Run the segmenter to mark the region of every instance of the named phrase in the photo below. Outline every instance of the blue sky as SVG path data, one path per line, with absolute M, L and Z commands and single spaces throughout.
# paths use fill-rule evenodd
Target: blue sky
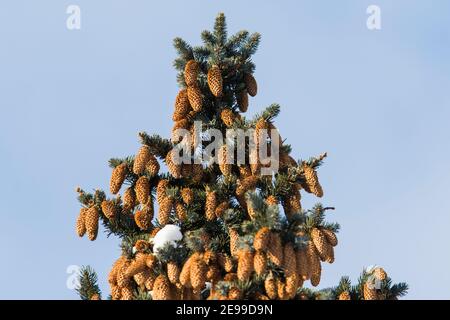
M 3 257 L 0 266 L 0 299 L 77 299 L 76 293 L 66 287 L 68 266 L 90 264 L 99 272 L 102 288 L 108 292 L 106 274 L 119 252 L 118 241 L 103 234 L 94 242 L 75 237 L 74 224 L 79 208 L 74 189 L 79 184 L 88 191 L 98 187 L 107 189 L 110 173 L 107 162 L 110 157 L 132 155 L 139 146 L 137 132 L 144 130 L 168 136 L 171 125 L 170 118 L 177 89 L 172 61 L 176 55 L 171 40 L 178 35 L 193 44 L 200 44 L 199 32 L 211 27 L 216 14 L 222 10 L 227 16 L 230 33 L 243 29 L 262 33 L 262 44 L 254 58 L 259 89 L 258 96 L 251 100 L 250 115 L 275 102 L 282 104 L 282 112 L 276 123 L 282 135 L 293 146 L 295 158 L 306 158 L 328 150 L 329 156 L 319 173 L 325 192 L 323 203 L 337 208 L 328 218 L 342 225 L 334 264 L 325 266 L 321 287 L 335 285 L 342 274 L 355 280 L 364 266 L 381 264 L 395 281 L 407 281 L 410 285 L 409 299 L 449 299 L 450 259 L 448 248 L 450 177 L 449 119 L 450 89 L 450 5 L 448 1 L 365 0 L 319 1 L 202 1 L 48 0 L 38 1 L 11 0 L 0 2 L 0 130 L 1 216 L 0 249 Z M 371 31 L 366 28 L 366 9 L 371 3 L 381 7 L 382 30 Z M 66 7 L 72 3 L 81 7 L 81 30 L 68 31 L 66 27 Z M 312 206 L 317 200 L 305 194 L 304 207 Z

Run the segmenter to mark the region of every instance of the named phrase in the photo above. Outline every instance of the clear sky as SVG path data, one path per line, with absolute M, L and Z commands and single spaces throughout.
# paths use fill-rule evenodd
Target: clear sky
M 323 204 L 337 208 L 328 218 L 342 225 L 334 265 L 326 265 L 320 287 L 335 285 L 342 274 L 355 280 L 364 266 L 381 264 L 395 281 L 407 281 L 410 285 L 409 298 L 450 298 L 449 206 L 450 186 L 450 22 L 448 1 L 377 0 L 305 1 L 207 1 L 45 0 L 39 1 L 5 0 L 0 2 L 0 192 L 2 198 L 0 244 L 0 298 L 52 299 L 77 299 L 77 294 L 66 286 L 68 266 L 90 264 L 98 271 L 103 289 L 108 293 L 106 274 L 119 254 L 118 241 L 101 233 L 95 242 L 77 238 L 73 227 L 79 208 L 74 189 L 79 184 L 88 191 L 98 187 L 108 189 L 110 172 L 107 162 L 110 157 L 132 155 L 139 147 L 137 133 L 142 130 L 168 136 L 171 128 L 171 115 L 177 88 L 172 61 L 175 55 L 171 40 L 178 35 L 193 44 L 200 44 L 200 31 L 211 28 L 216 14 L 222 10 L 227 16 L 230 33 L 243 29 L 262 33 L 262 44 L 254 58 L 259 89 L 258 96 L 251 99 L 250 114 L 274 102 L 281 103 L 282 112 L 276 123 L 282 135 L 293 146 L 295 158 L 304 158 L 327 151 L 329 156 L 319 173 L 325 192 Z M 381 7 L 381 30 L 371 31 L 366 28 L 366 9 L 371 3 Z M 71 3 L 81 7 L 81 30 L 68 30 L 66 9 Z M 312 206 L 317 199 L 305 194 L 304 207 Z

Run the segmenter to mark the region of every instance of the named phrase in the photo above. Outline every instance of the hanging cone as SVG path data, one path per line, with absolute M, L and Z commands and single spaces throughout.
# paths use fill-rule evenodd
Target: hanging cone
M 77 234 L 79 237 L 83 237 L 86 232 L 85 220 L 85 216 L 87 209 L 83 207 L 80 210 L 79 215 L 76 222 L 76 230 Z
M 241 281 L 245 281 L 249 279 L 254 269 L 254 256 L 252 251 L 247 249 L 244 249 L 239 251 L 238 258 L 237 275 L 239 280 Z
M 383 268 L 379 267 L 378 267 L 374 269 L 374 275 L 377 280 L 382 281 L 386 280 L 387 276 L 387 274 Z
M 112 286 L 111 289 L 111 296 L 112 300 L 120 300 L 121 296 L 121 288 L 118 286 Z
M 132 187 L 128 187 L 130 188 L 127 188 L 123 195 L 123 209 L 126 211 L 133 210 L 136 205 L 136 195 L 134 190 Z
M 153 300 L 170 300 L 172 299 L 171 294 L 171 290 L 170 283 L 166 276 L 162 275 L 159 275 L 156 279 L 153 286 L 153 292 L 152 296 Z
M 195 290 L 199 290 L 203 288 L 204 288 L 206 280 L 207 267 L 203 260 L 200 258 L 196 258 L 191 262 L 190 271 L 190 279 L 192 287 Z
M 137 253 L 135 259 L 131 261 L 130 265 L 128 267 L 125 272 L 126 276 L 131 278 L 132 277 L 136 274 L 141 272 L 145 270 L 146 268 L 146 254 L 142 253 Z
M 195 85 L 193 86 L 188 87 L 187 91 L 189 102 L 193 110 L 197 112 L 201 111 L 203 107 L 203 98 L 202 93 L 199 86 Z
M 149 159 L 145 167 L 145 170 L 151 178 L 157 175 L 160 169 L 160 165 L 159 165 L 158 161 L 154 155 L 150 155 Z
M 235 229 L 229 228 L 228 229 L 230 240 L 230 250 L 231 254 L 233 257 L 237 256 L 238 252 L 238 248 L 239 236 L 238 232 Z
M 191 264 L 193 259 L 192 256 L 187 259 L 182 268 L 181 271 L 179 278 L 180 283 L 185 287 L 190 288 L 188 287 L 192 287 L 191 284 L 190 276 Z
M 363 287 L 363 296 L 364 300 L 378 300 L 378 294 L 375 288 L 371 288 L 368 283 L 365 283 Z
M 336 234 L 332 231 L 324 228 L 320 228 L 321 232 L 325 235 L 327 241 L 330 245 L 334 247 L 337 246 L 338 242 L 338 240 Z
M 259 229 L 255 235 L 253 245 L 255 249 L 256 250 L 266 250 L 269 242 L 270 236 L 270 229 L 266 227 L 263 227 Z
M 152 218 L 146 210 L 140 210 L 135 213 L 134 218 L 136 225 L 142 230 L 149 230 L 152 226 L 151 222 Z
M 283 268 L 285 272 L 285 275 L 289 276 L 293 274 L 296 274 L 297 270 L 296 261 L 296 255 L 294 249 L 293 244 L 289 242 L 284 245 L 284 251 Z
M 161 225 L 165 225 L 169 223 L 170 215 L 171 212 L 173 207 L 174 202 L 172 198 L 168 197 L 167 197 L 159 204 L 158 221 Z
M 131 286 L 121 287 L 121 300 L 133 300 L 134 298 L 134 294 L 133 290 Z
M 102 211 L 107 218 L 110 219 L 114 219 L 116 215 L 116 208 L 114 202 L 109 200 L 104 200 L 103 202 L 102 200 L 101 207 Z
M 210 221 L 214 220 L 216 217 L 215 211 L 217 206 L 216 192 L 214 191 L 208 191 L 207 189 L 206 194 L 205 212 L 206 218 L 209 222 Z
M 89 240 L 93 241 L 96 239 L 98 232 L 99 214 L 98 209 L 94 206 L 92 206 L 86 211 L 85 216 L 85 224 L 87 233 Z
M 176 162 L 175 159 L 176 154 L 177 150 L 176 149 L 172 149 L 167 155 L 165 159 L 166 164 L 169 172 L 174 178 L 179 179 L 183 176 L 181 174 L 182 166 L 181 159 L 177 160 L 181 163 Z
M 305 182 L 306 180 L 306 186 L 305 190 L 308 192 L 312 193 L 318 197 L 322 197 L 323 195 L 323 191 L 318 179 L 318 177 L 316 171 L 311 167 L 307 165 L 303 165 L 302 167 L 304 172 Z
M 333 249 L 333 247 L 328 243 L 325 235 L 321 230 L 317 228 L 313 228 L 311 232 L 311 238 L 319 254 L 321 260 L 324 261 L 330 260 L 334 260 Z
M 190 205 L 192 202 L 194 198 L 194 194 L 192 189 L 188 187 L 181 189 L 181 196 L 183 200 L 183 201 L 186 205 Z
M 267 259 L 266 255 L 263 251 L 259 250 L 255 252 L 253 264 L 255 272 L 258 276 L 262 276 L 266 273 L 267 265 Z
M 228 152 L 227 148 L 227 144 L 226 146 L 225 144 L 221 146 L 218 152 L 218 159 L 219 167 L 223 175 L 227 177 L 231 175 L 232 171 L 232 164 L 229 164 L 227 160 L 227 154 Z
M 310 275 L 311 273 L 307 257 L 306 249 L 302 248 L 296 251 L 296 260 L 297 274 L 299 274 L 301 278 L 301 279 L 305 281 L 310 279 Z
M 154 284 L 156 279 L 156 276 L 152 273 L 150 273 L 146 280 L 144 284 L 145 288 L 149 291 L 152 291 L 153 289 Z
M 252 74 L 245 74 L 244 79 L 247 91 L 249 95 L 253 97 L 256 96 L 257 92 L 257 83 L 255 79 Z
M 191 86 L 197 83 L 197 79 L 200 68 L 199 63 L 194 60 L 189 60 L 186 64 L 185 66 L 184 73 L 185 82 L 187 86 Z
M 119 191 L 126 177 L 127 171 L 127 167 L 126 163 L 122 163 L 113 169 L 110 182 L 110 192 L 113 194 L 117 194 Z
M 168 278 L 171 283 L 175 284 L 179 281 L 180 271 L 181 273 L 180 268 L 176 262 L 170 261 L 167 264 L 167 274 Z
M 178 219 L 182 221 L 185 221 L 187 217 L 187 211 L 184 205 L 180 202 L 176 202 L 175 205 L 175 211 Z
M 156 193 L 157 202 L 160 206 L 162 204 L 163 200 L 168 197 L 166 191 L 169 186 L 169 181 L 165 179 L 163 179 L 158 182 Z
M 237 96 L 237 100 L 240 111 L 244 113 L 248 110 L 248 106 L 249 102 L 248 101 L 248 97 L 247 90 L 244 89 L 239 92 Z
M 218 257 L 218 262 L 222 269 L 229 273 L 230 272 L 233 270 L 234 266 L 233 261 L 231 257 L 225 254 L 219 254 Z
M 344 291 L 339 295 L 338 300 L 351 300 L 351 297 L 349 292 L 348 291 Z
M 277 299 L 278 295 L 277 290 L 277 286 L 276 281 L 272 275 L 271 273 L 265 280 L 264 285 L 267 296 L 272 300 L 273 300 Z
M 181 89 L 177 95 L 175 103 L 175 109 L 172 117 L 173 121 L 179 121 L 183 119 L 188 115 L 191 110 L 187 94 L 187 90 L 185 89 Z
M 151 154 L 150 149 L 147 145 L 143 145 L 139 150 L 135 157 L 133 165 L 133 172 L 138 175 L 142 174 L 145 169 L 145 167 L 150 158 Z
M 283 249 L 281 239 L 279 234 L 274 232 L 270 233 L 270 238 L 267 249 L 268 258 L 276 265 L 281 267 L 283 262 Z
M 223 201 L 217 206 L 215 211 L 215 215 L 217 218 L 221 218 L 226 210 L 229 209 L 229 205 L 230 206 L 228 201 Z
M 143 253 L 148 250 L 149 250 L 150 246 L 149 242 L 141 239 L 139 240 L 137 240 L 134 246 L 137 252 Z
M 311 272 L 311 278 L 310 276 L 311 283 L 313 286 L 317 286 L 320 282 L 321 276 L 321 264 L 318 252 L 317 251 L 315 246 L 311 240 L 308 244 L 307 251 L 307 256 L 308 264 L 310 268 Z
M 150 190 L 150 184 L 148 178 L 145 176 L 141 176 L 136 182 L 135 186 L 135 190 L 137 201 L 141 204 L 146 204 L 149 198 Z
M 227 108 L 225 108 L 221 111 L 221 115 L 220 116 L 222 121 L 225 125 L 227 127 L 232 127 L 236 117 L 232 110 Z
M 223 82 L 220 68 L 216 65 L 213 65 L 209 70 L 207 76 L 208 85 L 211 92 L 215 97 L 219 97 L 222 96 L 223 84 Z
M 273 195 L 269 195 L 265 200 L 266 204 L 269 206 L 278 206 L 279 203 L 277 198 Z
M 287 299 L 292 299 L 296 296 L 297 290 L 299 286 L 299 279 L 297 274 L 293 273 L 287 276 L 286 275 L 285 286 L 285 290 L 287 297 Z
M 183 119 L 174 123 L 174 125 L 172 129 L 171 139 L 172 143 L 176 144 L 183 140 L 184 137 L 189 133 L 190 127 L 190 123 L 187 119 Z
M 157 262 L 157 259 L 155 255 L 151 254 L 147 254 L 145 260 L 146 265 L 149 269 L 153 269 L 155 266 Z

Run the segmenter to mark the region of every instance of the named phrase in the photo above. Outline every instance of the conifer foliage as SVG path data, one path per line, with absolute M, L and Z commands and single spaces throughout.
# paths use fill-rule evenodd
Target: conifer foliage
M 326 214 L 334 209 L 317 204 L 311 209 L 303 209 L 301 204 L 302 196 L 323 197 L 323 191 L 317 172 L 327 153 L 309 159 L 296 161 L 291 155 L 291 147 L 279 138 L 279 169 L 270 175 L 260 173 L 268 164 L 260 159 L 258 152 L 250 152 L 248 141 L 236 146 L 245 151 L 247 163 L 226 163 L 227 144 L 216 152 L 217 161 L 181 163 L 175 161 L 174 147 L 186 138 L 178 135 L 179 129 L 192 134 L 187 142 L 191 151 L 191 161 L 208 143 L 201 133 L 196 133 L 194 122 L 201 121 L 201 131 L 218 130 L 225 136 L 229 128 L 249 130 L 275 129 L 274 120 L 281 110 L 276 103 L 250 119 L 244 116 L 258 90 L 252 58 L 260 42 L 260 34 L 241 31 L 228 38 L 224 14 L 218 14 L 212 31 L 202 31 L 203 46 L 191 46 L 179 37 L 173 41 L 179 56 L 174 61 L 180 90 L 175 98 L 172 117 L 173 129 L 168 139 L 143 132 L 139 133 L 141 145 L 134 156 L 111 159 L 110 198 L 102 189 L 89 193 L 77 187 L 78 199 L 82 207 L 76 222 L 76 234 L 94 241 L 100 228 L 121 239 L 122 253 L 112 265 L 108 278 L 112 300 L 151 299 L 157 300 L 178 299 L 252 299 L 256 300 L 279 299 L 326 299 L 349 300 L 396 299 L 406 293 L 407 287 L 404 283 L 393 285 L 385 271 L 378 267 L 364 272 L 356 286 L 352 286 L 348 278 L 343 278 L 337 287 L 321 290 L 306 289 L 305 285 L 317 287 L 322 279 L 322 264 L 334 262 L 339 224 L 326 221 Z M 95 272 L 88 267 L 81 271 L 79 292 L 82 299 L 99 300 L 100 295 Z M 255 133 L 254 141 L 259 150 L 261 143 L 272 144 L 271 136 L 262 143 Z M 278 161 L 271 153 L 269 161 Z

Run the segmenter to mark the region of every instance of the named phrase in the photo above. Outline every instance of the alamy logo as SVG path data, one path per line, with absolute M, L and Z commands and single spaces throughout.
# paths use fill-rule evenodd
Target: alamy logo
M 78 288 L 80 287 L 79 278 L 80 267 L 77 265 L 69 265 L 66 270 L 66 273 L 69 274 L 69 275 L 66 281 L 66 287 L 70 290 L 74 290 Z
M 69 5 L 66 10 L 66 12 L 69 16 L 67 18 L 66 22 L 66 26 L 68 30 L 77 30 L 81 29 L 81 10 L 79 6 L 77 5 Z
M 379 6 L 375 5 L 371 5 L 367 8 L 366 12 L 369 16 L 366 21 L 366 25 L 369 30 L 381 30 L 381 10 Z

